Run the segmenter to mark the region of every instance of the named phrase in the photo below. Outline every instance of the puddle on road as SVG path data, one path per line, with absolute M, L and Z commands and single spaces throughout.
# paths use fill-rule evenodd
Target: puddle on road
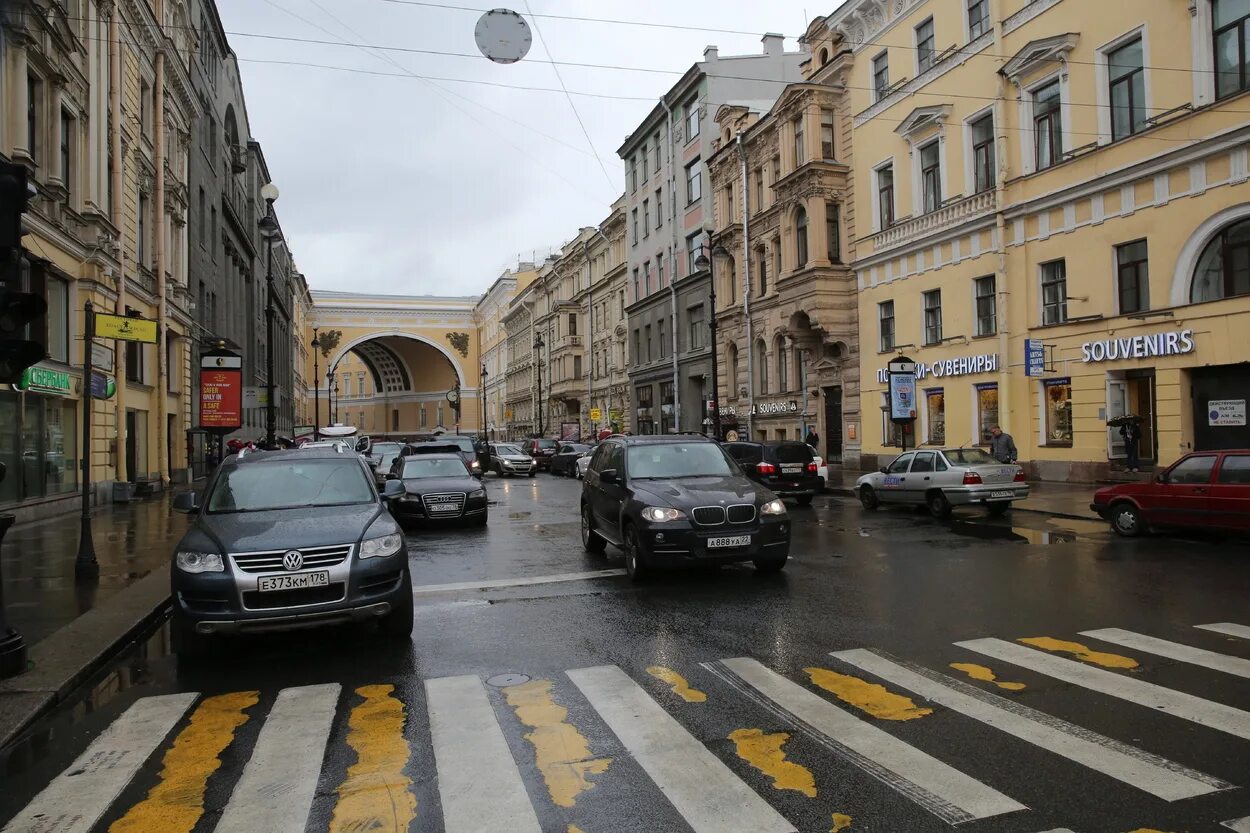
M 1042 530 L 1024 527 L 1000 526 L 956 519 L 949 522 L 947 528 L 953 533 L 960 536 L 985 540 L 1006 541 L 1043 545 L 1069 544 L 1084 540 L 1073 531 L 1066 529 Z
M 530 517 L 532 513 L 528 511 L 524 511 L 518 512 L 509 513 L 508 518 L 516 520 Z

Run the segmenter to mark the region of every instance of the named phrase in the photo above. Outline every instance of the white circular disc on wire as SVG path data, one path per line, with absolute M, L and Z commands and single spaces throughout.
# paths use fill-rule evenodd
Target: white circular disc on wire
M 475 38 L 478 48 L 485 57 L 497 63 L 510 64 L 521 60 L 526 56 L 531 46 L 532 40 L 529 26 L 523 17 L 515 11 L 504 9 L 493 9 L 483 14 L 475 28 Z

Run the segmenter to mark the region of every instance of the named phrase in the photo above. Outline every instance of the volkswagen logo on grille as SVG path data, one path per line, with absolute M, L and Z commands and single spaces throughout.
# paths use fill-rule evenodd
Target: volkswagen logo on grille
M 303 565 L 303 554 L 296 550 L 292 550 L 285 553 L 283 557 L 283 565 L 287 571 L 293 572 L 300 570 Z

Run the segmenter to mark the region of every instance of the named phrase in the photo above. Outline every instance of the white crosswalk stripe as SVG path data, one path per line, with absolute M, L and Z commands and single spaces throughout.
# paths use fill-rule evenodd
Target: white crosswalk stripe
M 1215 623 L 1211 624 L 1201 625 L 1194 626 L 1200 629 L 1246 639 L 1250 639 L 1250 626 L 1231 623 Z
M 1170 802 L 1233 787 L 1228 783 L 1042 713 L 1002 697 L 994 695 L 952 678 L 866 650 L 850 650 L 832 653 L 834 657 L 952 710 L 1159 797 Z
M 601 666 L 567 671 L 568 675 L 626 748 L 696 833 L 796 833 L 796 829 L 744 783 L 718 758 L 688 732 L 617 666 Z
M 1098 692 L 1144 706 L 1246 739 L 1250 739 L 1250 713 L 1242 710 L 1133 678 L 1090 666 L 1074 660 L 1069 660 L 994 638 L 985 638 L 954 643 L 960 647 Z
M 1227 821 L 1222 823 L 1222 826 L 1226 827 L 1238 833 L 1250 833 L 1250 817 Z
M 1177 643 L 1117 628 L 1107 628 L 1095 630 L 1081 631 L 1082 635 L 1136 650 L 1250 679 L 1250 660 Z
M 338 683 L 283 689 L 278 695 L 264 722 L 259 736 L 220 820 L 214 829 L 215 833 L 252 833 L 262 830 L 272 833 L 302 833 L 305 828 L 340 693 Z
M 137 701 L 107 727 L 69 767 L 52 781 L 34 800 L 4 827 L 3 833 L 40 833 L 45 830 L 60 833 L 86 833 L 100 819 L 198 697 L 195 692 L 143 698 Z
M 991 817 L 1027 809 L 1024 805 L 860 719 L 749 658 L 737 658 L 704 665 L 745 695 L 774 713 L 796 724 L 824 746 L 952 824 Z
M 489 830 L 508 830 L 517 833 L 542 833 L 520 774 L 481 681 L 477 676 L 458 676 L 425 681 L 430 724 L 446 833 L 478 833 Z

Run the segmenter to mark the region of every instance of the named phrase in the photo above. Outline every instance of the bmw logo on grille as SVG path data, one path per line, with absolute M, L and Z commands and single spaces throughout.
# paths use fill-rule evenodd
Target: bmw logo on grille
M 296 550 L 292 550 L 285 553 L 283 557 L 283 565 L 287 571 L 293 572 L 300 570 L 303 565 L 303 558 L 302 553 Z

